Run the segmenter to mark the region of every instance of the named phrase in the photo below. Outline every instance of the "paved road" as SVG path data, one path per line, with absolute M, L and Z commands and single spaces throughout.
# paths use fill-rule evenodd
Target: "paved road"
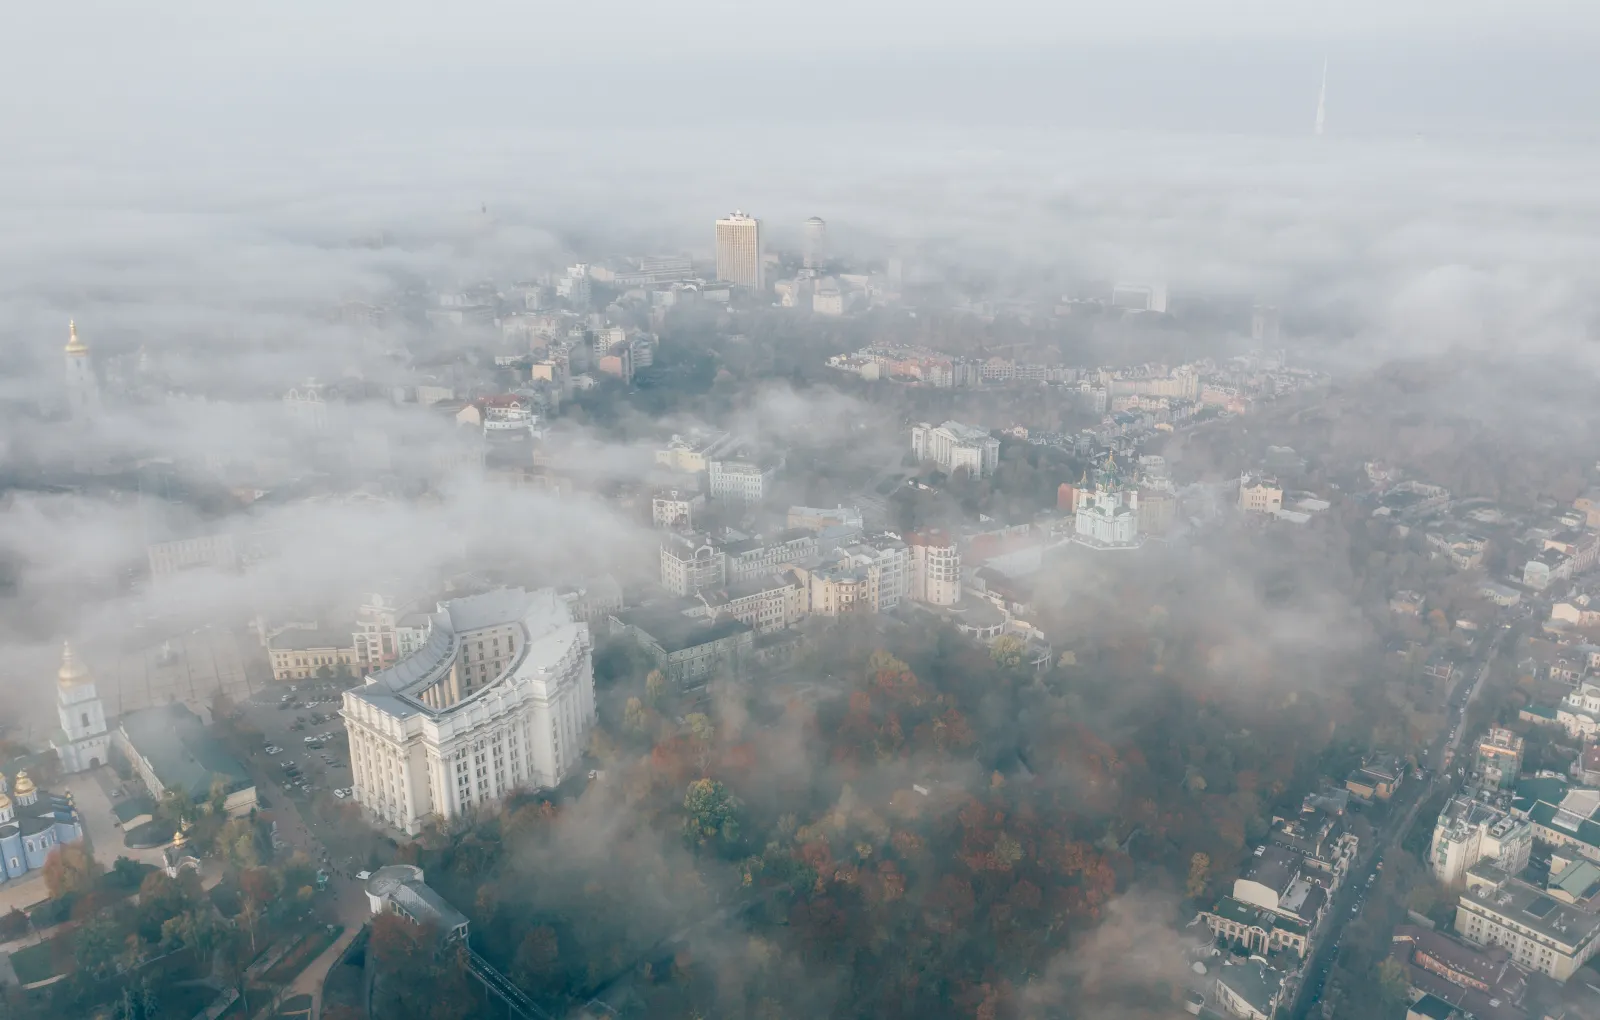
M 1403 815 L 1391 819 L 1351 871 L 1330 905 L 1328 919 L 1304 971 L 1306 975 L 1289 1015 L 1294 1020 L 1304 1020 L 1320 1000 L 1325 983 L 1337 954 L 1336 950 L 1346 923 L 1358 914 L 1371 877 L 1384 857 L 1394 850 L 1414 822 L 1418 811 L 1439 789 L 1453 789 L 1459 782 L 1453 767 L 1432 772 L 1427 783 L 1402 786 L 1402 798 L 1410 797 Z M 1437 765 L 1443 761 L 1445 750 L 1456 752 L 1465 736 L 1465 713 L 1480 692 L 1496 661 L 1499 647 L 1507 632 L 1503 628 L 1491 643 L 1484 663 L 1459 707 L 1454 709 L 1455 719 L 1452 731 L 1441 736 L 1430 749 L 1427 758 Z

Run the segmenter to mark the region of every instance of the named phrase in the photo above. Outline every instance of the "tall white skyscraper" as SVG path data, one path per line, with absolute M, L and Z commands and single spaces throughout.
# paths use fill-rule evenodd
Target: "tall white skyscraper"
M 98 413 L 100 402 L 97 380 L 87 346 L 79 339 L 74 322 L 69 322 L 69 342 L 64 348 L 67 395 L 71 417 L 78 422 L 94 417 Z
M 819 269 L 825 260 L 826 252 L 826 238 L 827 230 L 825 220 L 814 216 L 805 221 L 804 230 L 803 264 L 806 269 Z
M 755 290 L 763 290 L 763 275 L 760 221 L 736 210 L 730 217 L 716 220 L 716 271 L 718 280 Z

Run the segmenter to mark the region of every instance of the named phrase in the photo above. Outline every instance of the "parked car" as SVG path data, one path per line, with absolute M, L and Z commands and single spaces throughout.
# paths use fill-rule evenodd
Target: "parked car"
M 348 795 L 343 788 L 334 789 L 333 793 L 336 798 L 345 799 Z
M 270 745 L 265 748 L 265 752 L 269 755 L 276 755 L 282 752 L 284 749 L 275 745 Z

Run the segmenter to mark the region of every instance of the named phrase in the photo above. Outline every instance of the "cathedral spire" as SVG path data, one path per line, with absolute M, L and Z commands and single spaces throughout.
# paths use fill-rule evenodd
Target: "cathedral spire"
M 75 320 L 69 320 L 69 341 L 64 349 L 67 354 L 80 356 L 88 354 L 88 348 L 81 340 L 76 332 Z
M 64 642 L 63 647 L 61 664 L 58 674 L 58 683 L 64 687 L 72 687 L 89 679 L 88 671 L 78 659 L 72 649 L 69 642 Z

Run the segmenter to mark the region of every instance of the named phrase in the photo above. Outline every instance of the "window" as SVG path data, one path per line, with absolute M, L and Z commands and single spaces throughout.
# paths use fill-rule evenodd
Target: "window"
M 86 712 L 81 714 L 81 726 L 86 729 L 90 726 L 88 714 Z

